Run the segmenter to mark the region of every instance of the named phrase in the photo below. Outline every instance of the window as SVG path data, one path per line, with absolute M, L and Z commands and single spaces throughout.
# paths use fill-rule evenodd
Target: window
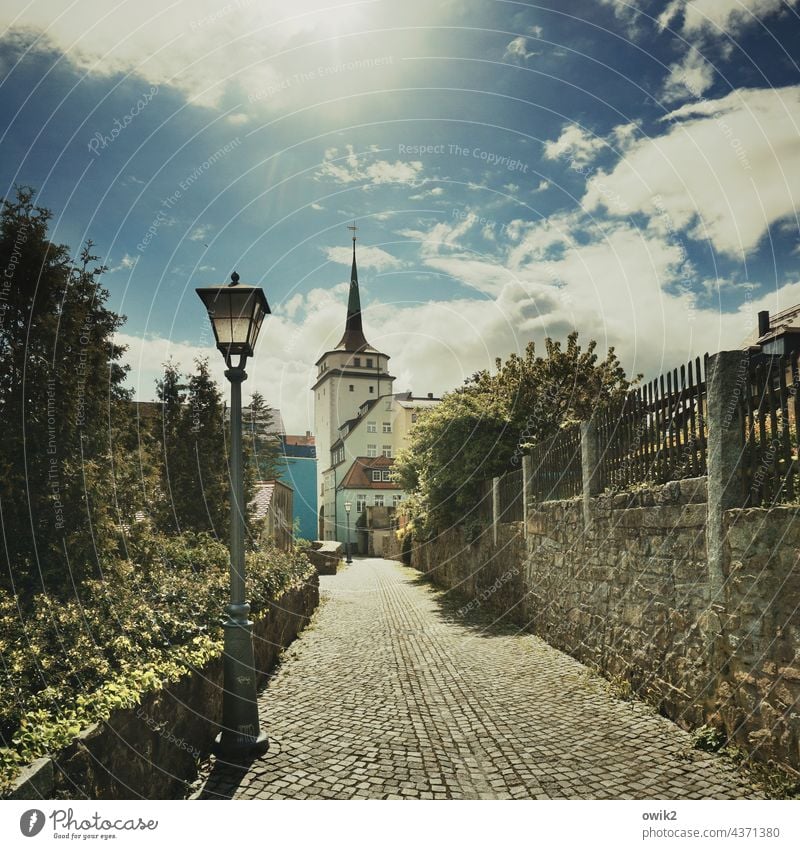
M 372 481 L 375 482 L 381 482 L 381 471 L 379 470 L 373 470 L 372 473 Z
M 416 423 L 417 419 L 417 413 L 412 413 L 411 416 L 411 421 L 412 423 Z
M 384 496 L 381 494 L 377 495 L 375 495 L 374 502 L 374 506 L 379 507 L 383 507 L 384 505 Z
M 361 513 L 365 510 L 366 504 L 366 494 L 358 494 L 356 497 L 356 513 Z
M 377 446 L 374 444 L 367 444 L 367 457 L 377 457 Z
M 368 368 L 372 368 L 373 366 L 373 359 L 371 358 L 367 358 L 366 361 L 366 367 Z
M 356 367 L 360 367 L 361 364 L 360 357 L 355 357 L 354 360 L 354 366 Z
M 382 445 L 382 456 L 387 458 L 391 458 L 392 454 L 392 445 Z
M 391 412 L 392 408 L 392 401 L 390 400 L 386 402 L 385 407 L 386 411 Z
M 388 422 L 384 421 L 382 425 L 382 427 L 383 433 L 387 434 L 392 432 L 392 427 L 391 422 Z
M 374 388 L 375 387 L 371 386 L 369 388 L 369 392 L 371 395 L 374 391 Z
M 391 472 L 388 470 L 383 470 L 382 473 L 382 481 L 385 482 L 391 482 Z
M 367 432 L 370 433 L 375 433 L 376 431 L 376 422 L 372 421 L 368 421 L 367 424 Z
M 401 495 L 396 494 L 392 496 L 392 502 L 395 507 L 400 503 L 402 499 Z
M 352 392 L 354 391 L 354 385 L 350 384 L 352 385 L 349 385 L 349 391 Z

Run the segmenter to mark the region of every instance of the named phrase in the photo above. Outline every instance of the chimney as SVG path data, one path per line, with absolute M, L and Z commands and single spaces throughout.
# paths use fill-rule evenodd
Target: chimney
M 758 337 L 760 338 L 768 332 L 770 328 L 770 316 L 768 310 L 758 311 Z
M 433 397 L 434 397 L 432 392 L 428 392 L 427 395 L 428 399 L 433 399 Z

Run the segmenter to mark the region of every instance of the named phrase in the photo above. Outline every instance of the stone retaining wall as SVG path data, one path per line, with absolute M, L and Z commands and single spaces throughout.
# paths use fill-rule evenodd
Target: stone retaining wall
M 335 541 L 315 541 L 311 543 L 311 548 L 307 553 L 309 560 L 316 569 L 319 576 L 326 575 L 335 575 L 343 555 L 343 547 L 342 543 Z
M 222 715 L 222 655 L 161 691 L 148 693 L 136 708 L 115 711 L 108 720 L 85 729 L 71 745 L 52 758 L 41 759 L 21 775 L 11 798 L 164 799 L 182 797 L 186 784 L 196 777 L 196 760 L 208 755 Z M 254 623 L 254 654 L 259 683 L 263 683 L 282 651 L 307 624 L 319 602 L 319 580 L 313 573 L 302 588 L 288 591 L 270 605 L 269 613 Z
M 526 541 L 520 525 L 500 525 L 497 547 L 488 534 L 470 546 L 458 529 L 413 550 L 412 563 L 443 588 L 451 588 L 494 613 L 520 625 L 601 672 L 623 691 L 630 689 L 686 728 L 710 723 L 756 757 L 800 769 L 800 529 L 793 508 L 727 510 L 723 515 L 722 583 L 710 580 L 706 542 L 707 517 L 705 477 L 627 493 L 531 505 L 527 514 Z

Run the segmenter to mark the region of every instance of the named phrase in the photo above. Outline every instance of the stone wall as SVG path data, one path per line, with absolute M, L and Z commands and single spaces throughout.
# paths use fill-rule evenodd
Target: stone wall
M 309 560 L 315 568 L 318 576 L 329 575 L 336 575 L 338 566 L 343 556 L 343 544 L 336 541 L 318 541 L 311 542 L 311 547 L 307 552 L 307 556 Z
M 181 797 L 186 783 L 196 778 L 196 760 L 208 755 L 222 715 L 222 660 L 221 656 L 162 690 L 147 694 L 136 708 L 115 711 L 108 720 L 86 729 L 65 749 L 50 759 L 42 759 L 22 776 L 12 797 L 23 798 L 159 799 Z M 319 583 L 317 575 L 312 573 L 302 588 L 289 591 L 270 605 L 269 613 L 256 621 L 254 627 L 254 656 L 259 683 L 263 683 L 282 651 L 305 626 L 319 603 Z M 269 715 L 264 718 L 269 732 Z
M 800 527 L 791 508 L 728 510 L 723 514 L 723 582 L 708 580 L 706 480 L 701 477 L 628 493 L 536 504 L 528 509 L 525 541 L 519 525 L 500 525 L 497 547 L 488 534 L 469 546 L 458 529 L 413 549 L 412 563 L 441 587 L 452 589 L 495 614 L 530 630 L 656 706 L 665 715 L 687 728 L 711 723 L 760 760 L 772 759 L 800 769 L 800 568 Z

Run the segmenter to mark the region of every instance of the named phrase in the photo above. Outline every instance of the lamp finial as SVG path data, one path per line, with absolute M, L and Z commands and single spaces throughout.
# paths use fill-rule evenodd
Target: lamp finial
M 238 283 L 240 278 L 239 274 L 235 271 L 231 274 L 231 286 L 236 286 Z

